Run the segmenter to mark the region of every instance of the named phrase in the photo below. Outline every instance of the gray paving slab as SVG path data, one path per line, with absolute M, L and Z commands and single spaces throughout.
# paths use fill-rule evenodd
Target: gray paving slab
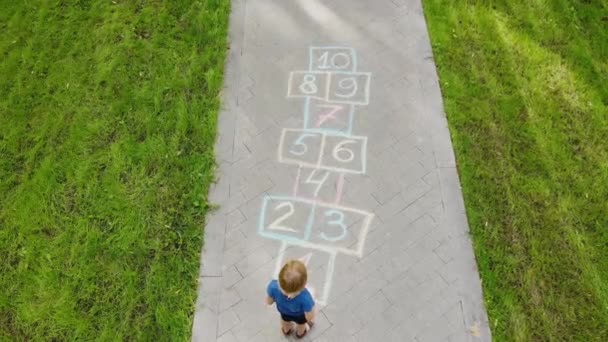
M 317 322 L 306 341 L 491 341 L 476 263 L 468 234 L 468 225 L 433 57 L 420 0 L 293 0 L 233 0 L 230 22 L 230 45 L 216 147 L 218 179 L 209 196 L 220 208 L 207 216 L 192 341 L 283 341 L 275 308 L 264 305 L 265 288 L 285 259 L 308 255 L 309 287 L 313 290 L 319 311 Z

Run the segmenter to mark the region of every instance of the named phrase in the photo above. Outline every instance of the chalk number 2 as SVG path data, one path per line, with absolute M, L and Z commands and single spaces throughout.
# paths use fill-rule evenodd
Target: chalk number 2
M 289 202 L 282 202 L 274 207 L 274 211 L 284 211 L 283 208 L 288 210 L 268 225 L 268 228 L 272 230 L 292 232 L 298 232 L 294 229 L 286 226 L 281 225 L 283 221 L 284 221 L 294 214 L 294 207 L 293 203 Z

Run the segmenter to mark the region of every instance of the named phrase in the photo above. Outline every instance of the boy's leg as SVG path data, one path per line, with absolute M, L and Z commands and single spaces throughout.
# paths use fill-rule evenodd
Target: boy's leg
M 307 328 L 308 328 L 306 323 L 302 324 L 296 324 L 296 334 L 300 336 L 303 336 L 306 332 Z
M 290 333 L 293 326 L 292 322 L 288 322 L 281 319 L 281 327 L 282 331 L 284 334 L 288 334 Z

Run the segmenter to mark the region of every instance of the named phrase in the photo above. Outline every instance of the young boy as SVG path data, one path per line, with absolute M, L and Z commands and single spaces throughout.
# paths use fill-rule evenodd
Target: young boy
M 285 335 L 289 335 L 292 331 L 294 322 L 296 325 L 296 337 L 301 338 L 305 336 L 309 328 L 313 326 L 314 322 L 314 301 L 310 293 L 305 287 L 307 283 L 307 272 L 306 267 L 301 261 L 295 260 L 291 260 L 286 263 L 280 271 L 278 280 L 272 280 L 267 287 L 267 296 L 266 301 L 269 306 L 275 303 L 278 310 L 281 316 L 281 330 Z

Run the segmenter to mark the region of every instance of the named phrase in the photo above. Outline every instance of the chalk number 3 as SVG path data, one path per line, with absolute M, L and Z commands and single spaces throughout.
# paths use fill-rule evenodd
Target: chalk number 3
M 337 210 L 329 210 L 324 213 L 327 218 L 334 218 L 326 222 L 332 226 L 336 226 L 340 228 L 340 233 L 334 236 L 329 236 L 322 232 L 320 233 L 320 237 L 327 241 L 333 242 L 341 240 L 346 236 L 347 232 L 347 227 L 344 221 L 344 212 Z

